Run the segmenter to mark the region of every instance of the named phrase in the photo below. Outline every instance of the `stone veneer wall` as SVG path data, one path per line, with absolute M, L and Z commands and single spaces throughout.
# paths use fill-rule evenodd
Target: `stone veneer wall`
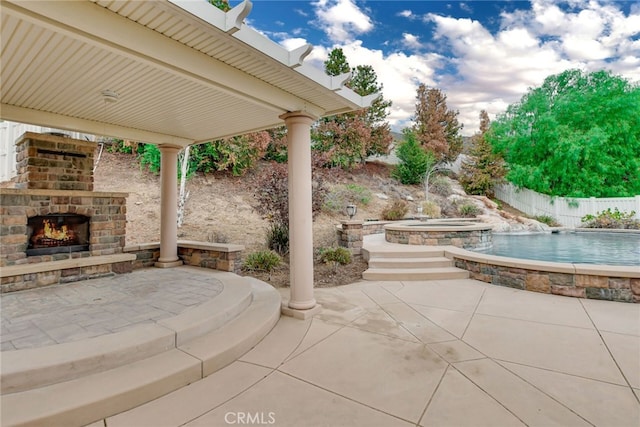
M 115 254 L 95 257 L 74 258 L 49 262 L 9 266 L 2 269 L 0 280 L 0 293 L 19 291 L 45 286 L 68 283 L 82 280 L 113 276 L 113 275 L 127 273 L 132 271 L 132 258 L 124 254 Z
M 93 160 L 96 143 L 73 139 L 66 137 L 26 132 L 16 142 L 17 177 L 15 183 L 16 188 L 25 189 L 40 189 L 86 191 L 93 191 Z
M 198 267 L 214 269 L 236 273 L 240 273 L 242 265 L 241 251 L 245 249 L 241 245 L 188 241 L 178 241 L 178 257 L 182 260 L 184 264 Z M 152 267 L 160 256 L 159 243 L 156 242 L 147 244 L 127 246 L 123 251 L 130 254 L 135 254 L 136 258 L 133 262 L 133 269 Z
M 635 267 L 603 266 L 591 265 L 541 262 L 526 260 L 520 260 L 490 256 L 481 257 L 474 253 L 465 254 L 453 251 L 447 249 L 446 256 L 452 258 L 456 267 L 469 271 L 471 278 L 496 285 L 513 288 L 543 293 L 574 297 L 636 303 L 640 303 L 640 269 Z
M 434 230 L 417 230 L 421 227 L 415 227 L 415 230 L 394 230 L 387 228 L 385 231 L 386 241 L 392 243 L 415 245 L 438 246 L 445 246 L 450 245 L 462 248 L 474 249 L 491 245 L 491 229 L 475 230 L 440 231 Z
M 369 221 L 365 222 L 358 220 L 344 220 L 337 228 L 337 238 L 339 246 L 349 249 L 353 255 L 360 255 L 363 244 L 363 237 L 367 235 L 384 233 L 384 226 L 390 223 L 390 221 Z
M 84 191 L 40 190 L 0 189 L 0 266 L 5 266 L 52 261 L 70 258 L 106 255 L 121 253 L 125 243 L 126 213 L 126 201 L 127 193 L 115 193 Z M 27 219 L 33 216 L 63 213 L 81 214 L 90 217 L 90 251 L 26 257 L 26 251 L 28 244 Z

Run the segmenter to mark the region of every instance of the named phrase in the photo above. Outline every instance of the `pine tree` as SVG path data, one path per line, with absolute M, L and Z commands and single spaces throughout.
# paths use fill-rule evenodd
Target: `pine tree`
M 405 130 L 404 134 L 405 140 L 399 144 L 396 152 L 400 162 L 392 172 L 392 177 L 397 178 L 402 184 L 409 185 L 418 184 L 422 182 L 425 177 L 427 170 L 433 167 L 435 160 L 433 154 L 424 150 L 417 141 L 415 133 L 409 130 Z
M 328 166 L 339 166 L 345 168 L 351 168 L 363 163 L 368 156 L 376 154 L 387 154 L 393 139 L 386 118 L 388 114 L 387 110 L 392 102 L 384 100 L 382 95 L 374 100 L 371 107 L 358 111 L 322 118 L 314 129 L 312 135 L 314 149 L 328 154 Z M 353 71 L 353 75 L 346 85 L 359 95 L 364 96 L 382 91 L 382 85 L 378 84 L 376 74 L 372 67 L 368 66 L 357 66 Z M 325 64 L 325 71 L 328 75 L 335 76 L 352 71 L 341 48 L 337 48 L 331 51 Z
M 336 76 L 350 72 L 351 68 L 347 61 L 346 56 L 341 48 L 334 48 L 329 54 L 328 59 L 324 63 L 325 73 L 331 76 Z
M 492 146 L 485 136 L 490 129 L 490 121 L 486 111 L 482 110 L 480 114 L 480 125 L 479 132 L 472 137 L 472 145 L 469 153 L 469 157 L 462 163 L 461 171 L 460 182 L 467 193 L 477 195 L 485 195 L 489 197 L 493 197 L 493 188 L 496 183 L 500 182 L 506 173 L 504 161 L 500 155 L 494 152 Z
M 446 103 L 446 95 L 438 88 L 428 88 L 425 84 L 420 84 L 417 90 L 417 97 L 415 123 L 413 129 L 419 142 L 424 149 L 432 152 L 439 162 L 451 162 L 455 160 L 462 150 L 462 137 L 458 134 L 462 128 L 457 119 L 458 111 L 449 110 Z

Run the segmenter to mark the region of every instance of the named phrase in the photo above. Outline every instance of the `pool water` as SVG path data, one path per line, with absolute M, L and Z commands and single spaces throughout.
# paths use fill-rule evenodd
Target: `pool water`
M 557 262 L 613 265 L 640 265 L 640 234 L 585 232 L 577 233 L 571 232 L 563 233 L 515 234 L 493 233 L 493 246 L 489 249 L 477 251 L 488 254 L 518 258 Z

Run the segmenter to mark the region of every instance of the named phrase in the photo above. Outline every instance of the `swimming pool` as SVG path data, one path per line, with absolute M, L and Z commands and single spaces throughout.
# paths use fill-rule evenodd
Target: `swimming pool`
M 584 232 L 563 232 L 559 233 L 514 234 L 494 233 L 492 238 L 493 244 L 491 248 L 477 251 L 482 253 L 517 258 L 556 262 L 633 266 L 640 265 L 640 234 L 628 233 Z

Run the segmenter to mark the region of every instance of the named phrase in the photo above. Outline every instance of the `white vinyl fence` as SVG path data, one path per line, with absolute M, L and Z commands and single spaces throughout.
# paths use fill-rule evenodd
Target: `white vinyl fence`
M 16 162 L 15 141 L 26 132 L 46 133 L 47 132 L 60 132 L 65 134 L 72 138 L 92 141 L 96 140 L 94 136 L 76 132 L 65 131 L 51 128 L 6 121 L 0 121 L 0 182 L 8 181 L 17 175 L 16 166 Z
M 495 187 L 496 198 L 531 216 L 550 216 L 565 227 L 579 227 L 583 216 L 590 214 L 595 215 L 610 208 L 612 211 L 616 208 L 622 212 L 636 211 L 635 217 L 640 219 L 640 195 L 624 198 L 571 198 L 547 196 L 527 189 L 518 189 L 513 185 L 509 183 Z

